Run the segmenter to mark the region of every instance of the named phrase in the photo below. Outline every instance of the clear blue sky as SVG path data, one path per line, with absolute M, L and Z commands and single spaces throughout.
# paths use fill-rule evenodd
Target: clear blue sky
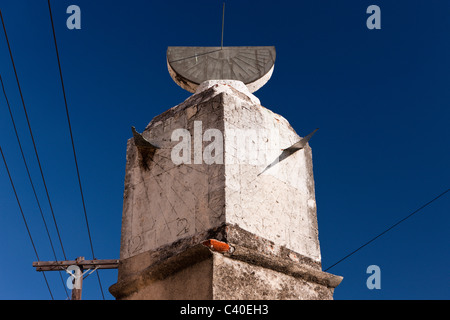
M 323 268 L 332 264 L 450 187 L 450 2 L 438 0 L 284 1 L 234 1 L 226 1 L 224 46 L 275 45 L 278 52 L 272 79 L 255 94 L 264 106 L 285 117 L 301 137 L 320 127 L 310 144 L 312 148 Z M 126 142 L 131 136 L 131 125 L 141 132 L 153 117 L 182 102 L 191 95 L 173 83 L 167 70 L 165 55 L 168 46 L 220 46 L 222 1 L 52 0 L 52 6 L 76 148 L 94 246 L 98 259 L 119 258 Z M 1 0 L 0 3 L 37 146 L 65 251 L 69 259 L 91 255 L 76 175 L 46 0 Z M 449 193 L 329 271 L 345 278 L 334 293 L 336 299 L 449 299 L 449 250 L 450 194 Z M 0 279 L 0 299 L 51 299 L 43 279 L 30 265 L 36 260 L 3 164 L 0 163 Z M 26 174 L 3 95 L 0 99 L 0 140 L 41 260 L 53 260 L 49 242 Z M 59 259 L 62 255 L 37 165 L 3 32 L 0 32 L 0 68 L 27 159 Z M 81 8 L 81 30 L 68 30 L 66 8 L 74 3 Z M 366 8 L 374 3 L 381 8 L 381 30 L 368 30 Z M 381 270 L 381 290 L 369 290 L 366 286 L 368 265 L 378 265 Z M 83 298 L 101 299 L 97 278 L 92 275 L 84 281 Z M 65 293 L 58 274 L 47 273 L 55 299 L 65 299 Z M 113 299 L 107 289 L 117 280 L 117 270 L 100 272 L 106 299 Z

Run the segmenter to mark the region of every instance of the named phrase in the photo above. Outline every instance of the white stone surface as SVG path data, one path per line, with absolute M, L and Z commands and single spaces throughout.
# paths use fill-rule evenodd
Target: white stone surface
M 297 142 L 300 138 L 285 119 L 265 108 L 255 105 L 250 106 L 232 96 L 227 96 L 224 105 L 225 131 L 225 153 L 229 161 L 225 161 L 226 207 L 226 223 L 236 224 L 244 229 L 311 258 L 320 262 L 320 253 L 318 241 L 315 207 L 311 209 L 307 204 L 315 201 L 313 176 L 306 157 L 311 156 L 302 149 L 259 175 L 262 171 L 281 154 L 281 150 L 288 147 Z M 227 133 L 238 128 L 257 131 L 262 138 L 251 140 L 250 144 L 254 144 L 253 150 L 260 151 L 260 162 L 254 165 L 247 159 L 234 156 L 237 149 L 243 148 L 249 150 L 247 142 L 247 147 L 234 137 L 229 138 Z
M 132 139 L 128 142 L 122 230 L 121 260 L 149 250 L 154 250 L 183 238 L 196 236 L 200 233 L 227 223 L 233 224 L 312 259 L 316 261 L 320 260 L 311 153 L 309 146 L 295 153 L 262 173 L 269 164 L 274 162 L 281 153 L 281 149 L 288 147 L 300 139 L 286 119 L 261 106 L 258 99 L 236 82 L 219 81 L 202 84 L 196 93 L 181 104 L 154 118 L 143 133 L 144 137 L 160 147 L 150 164 L 150 170 L 144 170 Z M 197 141 L 207 129 L 219 129 L 223 134 L 223 164 L 194 164 L 174 164 L 171 158 L 171 151 L 178 142 L 171 141 L 172 132 L 179 128 L 189 130 L 192 147 L 192 158 L 199 154 L 197 148 L 205 149 L 212 141 Z M 200 120 L 203 132 L 193 132 Z
M 233 94 L 231 88 L 233 88 L 245 94 L 251 101 L 254 104 L 260 105 L 260 100 L 256 96 L 252 94 L 248 87 L 242 82 L 237 80 L 207 80 L 200 84 L 197 88 L 194 94 L 198 94 L 214 86 L 215 86 L 215 93 L 218 94 L 222 92 L 225 92 L 229 94 Z

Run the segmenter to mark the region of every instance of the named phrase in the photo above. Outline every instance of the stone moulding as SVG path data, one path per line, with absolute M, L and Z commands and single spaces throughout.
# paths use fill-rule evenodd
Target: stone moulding
M 110 292 L 118 299 L 123 299 L 144 288 L 150 286 L 153 282 L 164 279 L 191 266 L 208 259 L 214 259 L 214 255 L 220 255 L 252 265 L 268 269 L 334 290 L 342 281 L 343 277 L 323 272 L 317 263 L 286 248 L 278 246 L 268 240 L 254 235 L 236 226 L 224 225 L 204 234 L 205 238 L 201 240 L 198 236 L 180 240 L 178 243 L 167 246 L 150 253 L 143 253 L 148 257 L 132 257 L 119 262 L 127 269 L 128 276 L 120 278 L 117 283 L 110 287 Z M 222 241 L 233 240 L 237 242 L 227 242 L 234 249 L 227 252 L 215 252 L 202 243 L 210 237 L 216 237 Z M 137 259 L 141 262 L 146 260 L 148 267 L 130 274 L 130 267 L 126 264 L 132 264 Z
M 343 279 L 343 277 L 327 273 L 307 266 L 303 264 L 278 257 L 270 256 L 248 248 L 231 244 L 235 250 L 231 253 L 224 253 L 225 256 L 245 262 L 290 275 L 296 278 L 300 278 L 306 281 L 315 283 L 331 288 L 337 287 Z

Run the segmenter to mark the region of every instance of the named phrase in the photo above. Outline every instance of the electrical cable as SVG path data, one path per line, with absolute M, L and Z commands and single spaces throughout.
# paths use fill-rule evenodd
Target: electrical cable
M 403 222 L 409 218 L 441 197 L 450 191 L 450 189 L 447 189 L 447 190 L 443 192 L 436 197 L 420 207 L 408 215 L 379 234 L 347 255 L 339 260 L 335 263 L 330 266 L 326 269 L 323 271 L 327 271 L 341 262 L 345 260 L 361 249 L 363 248 L 375 240 Z
M 62 71 L 57 43 L 55 30 L 52 13 L 51 9 L 50 0 L 48 0 L 48 5 L 51 23 L 56 53 L 61 83 L 64 100 L 66 113 L 70 135 L 73 153 L 76 169 L 81 197 L 85 220 L 93 259 L 96 259 L 94 251 L 90 229 L 87 214 L 85 202 L 83 192 L 80 174 L 79 170 L 74 141 L 71 124 L 68 107 Z M 97 270 L 97 276 L 103 299 L 105 299 L 101 282 L 100 277 Z
M 24 214 L 13 182 L 7 163 L 1 147 L 0 145 L 0 152 L 2 156 L 3 160 L 9 179 L 14 192 L 15 197 L 19 207 L 24 223 L 34 251 L 36 256 L 37 260 L 40 261 L 38 253 L 29 228 Z M 52 300 L 54 300 L 54 298 L 47 279 L 45 274 L 46 273 L 42 272 L 43 276 Z
M 35 198 L 40 212 L 41 217 L 43 221 L 45 228 L 53 253 L 55 260 L 58 261 L 52 240 L 49 231 L 47 224 L 44 217 L 43 213 L 35 188 L 25 157 L 20 139 L 17 130 L 15 122 L 10 105 L 5 89 L 2 77 L 0 76 L 0 81 L 3 92 L 6 102 L 15 133 L 20 151 L 26 170 L 33 192 Z M 66 293 L 67 297 L 69 297 L 65 283 L 62 277 L 61 272 L 58 272 L 60 276 L 64 289 Z
M 1 10 L 0 11 L 0 17 L 5 35 L 6 40 L 14 72 L 20 95 L 24 111 L 26 118 L 34 149 L 37 160 L 39 167 L 43 183 L 46 193 L 55 226 L 61 247 L 65 261 L 67 259 L 62 242 L 59 230 L 54 213 L 45 179 L 39 157 L 34 137 L 31 127 L 26 107 L 24 100 L 23 95 L 18 77 L 9 41 L 3 17 Z

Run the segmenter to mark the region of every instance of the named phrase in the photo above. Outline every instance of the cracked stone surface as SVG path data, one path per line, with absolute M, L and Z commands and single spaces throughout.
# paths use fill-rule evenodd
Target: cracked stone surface
M 128 142 L 123 211 L 121 248 L 120 257 L 125 259 L 172 244 L 187 238 L 200 237 L 210 230 L 226 224 L 236 226 L 319 263 L 321 259 L 318 236 L 311 149 L 308 145 L 261 174 L 268 165 L 274 162 L 281 153 L 281 149 L 289 147 L 300 139 L 287 120 L 260 105 L 259 100 L 237 83 L 212 83 L 203 85 L 199 91 L 180 104 L 155 117 L 142 134 L 145 139 L 158 146 L 152 160 L 144 166 L 140 155 L 131 138 Z M 178 129 L 185 129 L 190 133 L 191 151 L 191 163 L 174 164 L 172 154 L 173 148 L 182 141 L 171 141 L 172 133 Z M 213 140 L 204 138 L 207 129 L 217 129 L 223 136 L 222 162 L 207 164 L 203 161 L 195 163 L 206 158 L 204 153 Z

